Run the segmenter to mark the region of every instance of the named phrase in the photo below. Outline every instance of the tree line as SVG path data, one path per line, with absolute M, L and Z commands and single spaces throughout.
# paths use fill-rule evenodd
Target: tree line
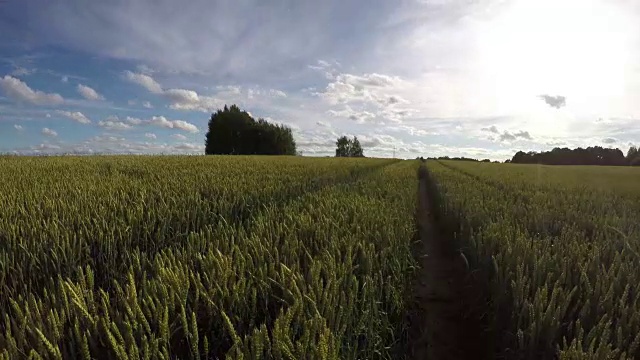
M 556 165 L 594 165 L 617 166 L 640 166 L 640 149 L 632 145 L 625 156 L 620 149 L 604 148 L 600 146 L 581 148 L 572 149 L 566 148 L 555 148 L 550 151 L 537 152 L 533 151 L 526 152 L 522 151 L 518 151 L 511 159 L 507 159 L 504 163 L 533 164 Z M 474 158 L 441 156 L 439 157 L 430 157 L 426 159 L 457 161 L 488 162 L 493 162 L 488 159 L 479 160 Z M 495 164 L 499 161 L 493 161 Z
M 524 164 L 567 165 L 595 165 L 618 166 L 640 166 L 640 154 L 637 147 L 633 146 L 628 151 L 626 157 L 620 149 L 606 148 L 599 146 L 572 149 L 555 147 L 552 151 L 537 152 L 531 151 L 527 152 L 519 151 L 508 161 L 506 162 Z

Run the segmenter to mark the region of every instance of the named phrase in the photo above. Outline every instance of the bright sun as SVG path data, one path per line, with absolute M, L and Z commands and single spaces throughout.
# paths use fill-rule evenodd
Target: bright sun
M 581 109 L 591 113 L 606 113 L 625 92 L 625 72 L 629 69 L 630 47 L 633 26 L 622 10 L 610 4 L 609 0 L 516 0 L 480 32 L 478 65 L 483 77 L 495 93 L 499 110 L 507 111 L 516 109 L 530 115 L 545 105 L 535 98 L 539 94 L 562 95 L 567 98 L 567 109 Z

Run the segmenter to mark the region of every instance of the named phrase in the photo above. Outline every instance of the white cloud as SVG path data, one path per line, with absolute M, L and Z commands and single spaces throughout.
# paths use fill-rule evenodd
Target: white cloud
M 81 155 L 104 154 L 204 154 L 204 144 L 186 143 L 163 143 L 143 141 L 134 141 L 121 137 L 105 134 L 97 136 L 94 136 L 78 143 L 62 143 L 57 145 L 46 143 L 14 151 L 17 154 L 29 155 L 40 154 L 74 154 Z
M 282 98 L 286 98 L 287 94 L 281 90 L 271 89 L 252 88 L 244 89 L 236 86 L 232 86 L 230 94 L 235 95 L 245 95 L 247 99 L 252 99 L 259 96 L 261 97 Z M 229 97 L 229 94 L 224 92 L 220 92 L 216 94 L 219 97 Z
M 128 106 L 129 105 L 131 106 L 136 105 L 136 101 L 134 100 L 128 100 L 127 104 L 128 102 Z
M 321 60 L 317 60 L 316 65 L 308 65 L 308 68 L 314 70 L 318 71 L 322 73 L 326 79 L 334 79 L 338 72 L 337 68 L 340 64 L 336 62 L 331 63 L 327 61 Z
M 66 83 L 67 83 L 69 78 L 67 77 L 69 76 L 62 76 L 61 81 L 61 82 Z
M 374 73 L 359 75 L 344 73 L 336 75 L 323 91 L 314 93 L 335 108 L 329 110 L 329 114 L 339 117 L 345 117 L 359 123 L 365 123 L 374 119 L 380 124 L 389 121 L 398 123 L 418 111 L 405 106 L 411 105 L 411 101 L 407 100 L 404 94 L 411 94 L 414 85 L 396 76 Z M 336 105 L 343 106 L 336 109 Z
M 144 64 L 139 64 L 141 65 L 137 65 L 136 68 L 140 73 L 149 75 L 154 73 L 156 71 L 150 67 Z
M 132 125 L 147 125 L 160 127 L 164 128 L 181 130 L 193 133 L 196 133 L 200 130 L 194 124 L 181 120 L 170 120 L 163 116 L 153 116 L 152 118 L 144 120 L 139 118 L 127 117 L 125 120 L 126 123 Z
M 334 152 L 336 139 L 339 137 L 339 134 L 330 129 L 322 129 L 320 130 L 308 130 L 300 131 L 295 134 L 295 138 L 298 150 L 308 154 L 322 154 Z
M 157 82 L 150 76 L 145 74 L 139 73 L 134 73 L 130 71 L 125 71 L 124 75 L 127 80 L 131 82 L 135 83 L 147 89 L 149 92 L 158 94 L 163 92 L 161 85 Z
M 146 108 L 150 109 L 153 108 L 153 105 L 148 101 L 145 102 L 141 105 L 145 108 Z
M 328 110 L 327 113 L 335 117 L 344 118 L 348 119 L 357 123 L 364 123 L 369 120 L 374 118 L 378 115 L 368 111 L 357 111 L 353 109 L 347 104 L 342 110 Z
M 270 88 L 269 93 L 270 95 L 276 97 L 287 97 L 287 94 L 284 92 L 279 90 L 271 89 Z
M 147 122 L 151 125 L 167 128 L 173 129 L 177 129 L 195 133 L 199 131 L 196 126 L 192 124 L 182 120 L 169 120 L 162 116 L 154 116 Z
M 128 130 L 132 128 L 132 125 L 129 124 L 122 121 L 118 118 L 114 116 L 111 116 L 102 121 L 98 122 L 98 127 L 99 126 L 108 130 L 112 130 L 119 131 Z
M 128 115 L 125 120 L 128 123 L 132 125 L 139 125 L 143 123 L 144 122 L 142 119 L 130 117 Z
M 42 150 L 46 151 L 53 150 L 58 150 L 62 148 L 58 145 L 47 143 L 41 143 L 40 145 L 34 146 L 31 147 L 32 150 Z
M 49 128 L 46 128 L 46 127 L 42 129 L 41 133 L 46 136 L 53 137 L 57 137 L 58 135 L 59 134 L 55 131 Z
M 183 141 L 188 139 L 187 138 L 187 137 L 181 134 L 174 134 L 171 136 L 175 139 Z
M 51 118 L 51 114 L 49 113 L 48 112 L 45 116 L 47 117 L 45 118 Z
M 20 80 L 11 76 L 7 75 L 0 79 L 0 86 L 8 97 L 18 101 L 25 102 L 36 105 L 57 105 L 63 103 L 64 101 L 63 97 L 56 93 L 47 93 L 40 91 L 31 89 L 27 84 Z
M 217 2 L 194 0 L 198 5 L 186 7 L 164 0 L 150 6 L 148 0 L 131 2 L 97 3 L 55 2 L 33 9 L 31 30 L 45 42 L 81 50 L 93 57 L 103 55 L 127 60 L 131 64 L 140 64 L 123 77 L 157 95 L 158 99 L 139 97 L 140 111 L 145 99 L 154 100 L 154 106 L 180 110 L 210 112 L 233 102 L 259 115 L 293 123 L 305 131 L 324 127 L 318 123 L 328 121 L 336 131 L 368 134 L 388 131 L 410 145 L 410 137 L 429 135 L 429 142 L 444 144 L 436 150 L 490 148 L 496 151 L 507 146 L 497 141 L 520 141 L 528 147 L 552 141 L 552 136 L 589 138 L 596 142 L 615 137 L 622 144 L 638 137 L 640 74 L 636 63 L 615 67 L 598 66 L 586 71 L 593 64 L 613 64 L 638 58 L 639 21 L 630 21 L 630 31 L 619 17 L 604 16 L 624 12 L 630 20 L 640 19 L 634 1 L 617 1 L 623 5 L 603 5 L 607 1 L 589 0 L 595 11 L 589 6 L 555 6 L 552 0 L 530 1 L 478 1 L 456 2 L 451 0 L 384 2 L 371 7 L 347 6 L 340 1 L 279 3 L 269 7 L 270 17 L 264 18 L 264 11 L 255 11 L 256 1 Z M 537 97 L 540 93 L 566 96 L 566 105 L 556 110 Z M 634 120 L 601 125 L 590 124 L 599 117 L 606 119 L 617 116 Z M 286 96 L 267 89 L 275 85 L 287 90 Z M 601 49 L 622 49 L 625 53 L 592 50 Z M 577 48 L 584 61 L 574 61 Z M 217 21 L 209 21 L 211 12 L 216 14 Z M 609 39 L 609 46 L 595 46 Z M 569 17 L 575 26 L 565 27 Z M 232 84 L 219 88 L 210 84 Z M 495 116 L 505 120 L 485 120 Z
M 190 143 L 183 143 L 181 144 L 177 144 L 173 146 L 176 150 L 183 151 L 194 152 L 198 151 L 199 152 L 204 152 L 204 146 L 202 145 Z
M 207 112 L 212 112 L 221 107 L 221 101 L 212 97 L 201 96 L 196 92 L 192 90 L 182 89 L 171 89 L 163 90 L 162 86 L 154 79 L 149 75 L 129 71 L 125 71 L 125 78 L 130 81 L 138 84 L 142 86 L 152 93 L 161 95 L 168 99 L 171 103 L 169 108 L 177 110 L 191 110 Z
M 532 140 L 532 137 L 528 131 L 520 131 L 513 134 L 516 138 L 524 138 L 522 139 Z
M 287 94 L 281 90 L 273 89 L 265 89 L 258 87 L 246 88 L 246 89 L 236 86 L 216 86 L 216 95 L 202 95 L 193 90 L 178 88 L 163 89 L 161 85 L 149 75 L 127 71 L 125 73 L 126 78 L 144 87 L 152 93 L 163 97 L 169 100 L 169 108 L 176 110 L 189 111 L 214 112 L 222 107 L 226 104 L 235 103 L 245 103 L 248 101 L 256 102 L 257 98 L 268 99 L 280 99 L 287 98 Z M 145 102 L 143 106 L 149 108 L 153 107 L 149 102 Z
M 498 134 L 499 132 L 499 131 L 495 125 L 490 126 L 492 127 L 481 128 L 481 131 L 484 131 L 493 133 Z
M 500 142 L 501 141 L 513 141 L 519 139 L 532 140 L 532 136 L 530 135 L 528 131 L 520 131 L 513 133 L 506 131 L 504 131 L 499 137 Z
M 16 124 L 15 123 L 14 128 L 18 131 L 22 131 L 24 130 L 23 126 Z
M 93 100 L 95 101 L 100 100 L 104 100 L 104 97 L 98 93 L 92 88 L 88 86 L 82 84 L 78 84 L 77 89 L 78 93 L 86 99 L 89 100 Z
M 225 105 L 222 101 L 212 96 L 201 96 L 195 91 L 183 89 L 169 89 L 164 92 L 164 96 L 171 101 L 170 108 L 176 110 L 191 110 L 205 112 L 213 112 Z
M 514 141 L 520 139 L 532 141 L 533 139 L 532 135 L 527 131 L 522 130 L 514 132 L 505 130 L 501 133 L 499 129 L 496 125 L 492 125 L 488 127 L 482 127 L 479 131 L 491 133 L 487 140 L 495 141 L 496 140 L 509 142 Z M 459 130 L 463 130 L 462 128 Z
M 152 133 L 145 133 L 145 137 L 151 139 L 157 139 L 157 138 L 156 134 Z
M 59 114 L 75 121 L 82 124 L 87 124 L 91 123 L 91 120 L 86 117 L 83 113 L 79 112 L 61 111 L 57 111 L 58 115 Z
M 433 135 L 437 135 L 437 133 L 426 131 L 428 130 L 421 129 L 414 126 L 404 125 L 398 125 L 394 126 L 389 126 L 383 127 L 378 130 L 381 133 L 393 132 L 397 132 L 406 133 L 412 136 L 420 136 Z
M 559 96 L 554 96 L 546 94 L 542 94 L 544 95 L 539 95 L 539 99 L 540 98 L 548 105 L 554 108 L 558 109 L 565 106 L 566 104 L 566 98 L 563 96 L 557 95 Z
M 382 105 L 391 105 L 402 102 L 403 103 L 408 102 L 398 95 L 393 93 L 405 88 L 407 83 L 398 77 L 388 75 L 373 73 L 361 75 L 356 75 L 346 73 L 337 75 L 333 82 L 329 83 L 324 91 L 318 94 L 332 104 L 348 103 L 353 102 L 369 102 L 378 103 Z

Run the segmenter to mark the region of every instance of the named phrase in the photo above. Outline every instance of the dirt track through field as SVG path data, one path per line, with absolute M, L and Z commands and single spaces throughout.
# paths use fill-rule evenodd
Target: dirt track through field
M 466 259 L 440 229 L 436 221 L 434 205 L 429 193 L 429 178 L 424 164 L 422 164 L 418 173 L 419 180 L 416 219 L 419 239 L 414 246 L 414 255 L 420 263 L 420 271 L 415 284 L 415 312 L 419 315 L 415 322 L 411 342 L 410 359 L 489 359 L 488 346 L 485 331 L 477 313 L 477 303 L 473 303 L 478 297 L 471 294 L 479 288 L 472 283 Z

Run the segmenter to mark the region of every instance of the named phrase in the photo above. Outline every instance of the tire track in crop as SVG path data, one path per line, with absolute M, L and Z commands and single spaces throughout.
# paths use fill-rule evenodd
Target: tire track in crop
M 473 295 L 483 284 L 472 284 L 466 259 L 438 224 L 437 203 L 436 194 L 425 165 L 421 164 L 418 173 L 418 201 L 416 215 L 416 223 L 419 240 L 415 242 L 414 255 L 421 266 L 415 286 L 415 312 L 418 319 L 412 323 L 410 347 L 410 358 L 417 359 L 490 359 L 489 347 L 481 320 L 477 310 L 481 308 Z
M 210 224 L 215 226 L 217 222 L 228 223 L 241 228 L 250 236 L 256 219 L 267 214 L 269 208 L 283 209 L 296 200 L 304 196 L 335 186 L 352 184 L 362 178 L 380 171 L 384 168 L 399 162 L 401 160 L 390 160 L 385 162 L 353 169 L 347 175 L 336 177 L 325 176 L 315 178 L 309 186 L 292 192 L 284 192 L 273 195 L 271 199 L 267 199 L 258 197 L 245 199 L 240 203 L 235 204 L 228 213 L 221 212 L 212 216 Z M 126 272 L 132 261 L 129 252 L 118 252 L 115 259 L 110 259 L 102 256 L 101 243 L 89 242 L 88 247 L 91 261 L 90 263 L 96 275 L 96 286 L 105 289 L 111 294 L 113 281 L 120 282 L 125 281 Z M 178 234 L 170 230 L 165 238 L 170 239 L 158 244 L 152 248 L 143 249 L 148 259 L 140 266 L 152 275 L 152 261 L 156 255 L 168 249 L 173 249 L 182 246 L 183 240 L 190 234 L 186 233 Z M 211 201 L 216 192 L 206 193 L 201 192 L 200 196 L 205 201 Z M 131 250 L 143 250 L 133 245 Z M 114 268 L 113 263 L 119 264 Z

